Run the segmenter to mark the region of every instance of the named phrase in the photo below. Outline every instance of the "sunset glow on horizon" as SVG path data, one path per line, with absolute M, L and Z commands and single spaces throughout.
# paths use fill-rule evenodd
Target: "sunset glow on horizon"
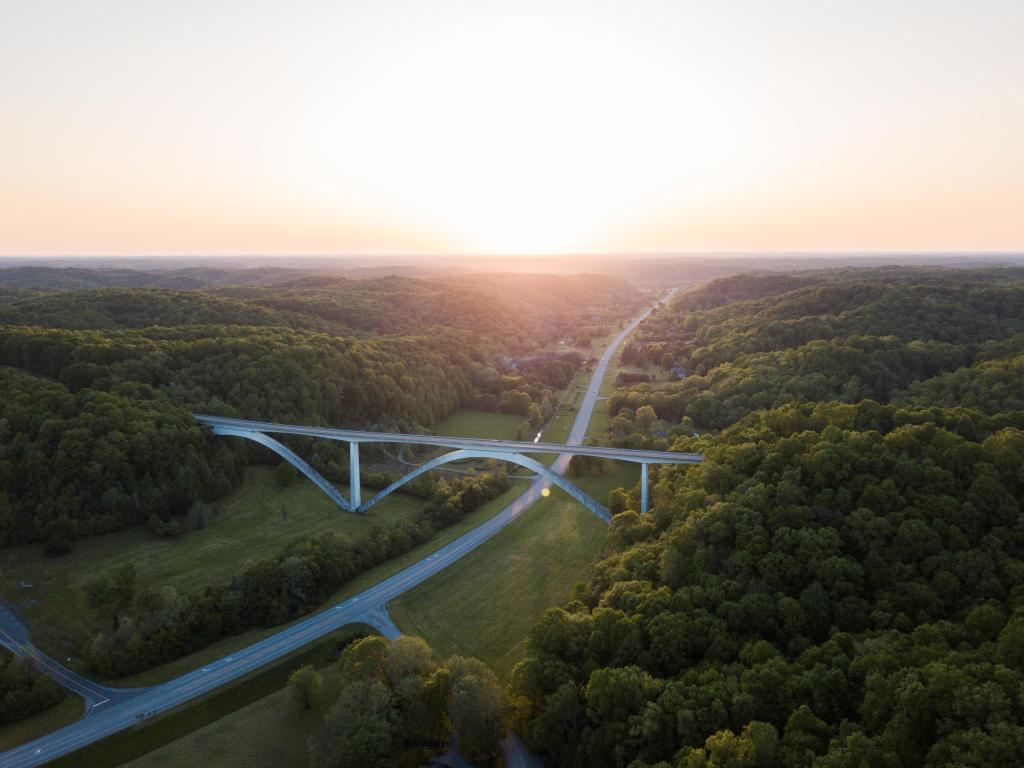
M 653 252 L 715 250 L 1024 250 L 1024 4 L 1017 2 L 651 2 L 279 2 L 80 3 L 67 1 L 5 4 L 0 17 L 0 255 Z

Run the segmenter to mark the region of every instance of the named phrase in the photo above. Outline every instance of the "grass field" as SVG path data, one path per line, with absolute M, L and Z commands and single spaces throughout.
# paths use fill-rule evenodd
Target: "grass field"
M 285 688 L 279 688 L 271 693 L 198 729 L 125 764 L 126 768 L 177 768 L 181 766 L 202 766 L 206 768 L 237 768 L 241 766 L 273 766 L 277 768 L 308 768 L 307 739 L 322 729 L 326 706 L 304 711 L 295 706 Z M 325 695 L 332 702 L 337 696 L 340 679 L 334 667 L 323 672 Z
M 513 440 L 517 439 L 518 428 L 524 419 L 520 415 L 485 412 L 461 409 L 439 424 L 435 430 L 438 435 L 478 438 L 487 438 Z M 561 401 L 566 404 L 558 410 L 552 419 L 544 428 L 542 440 L 546 442 L 564 442 L 575 418 L 578 395 L 585 387 L 586 378 L 583 377 L 583 388 L 574 381 L 562 394 Z
M 248 561 L 272 556 L 290 541 L 307 534 L 333 530 L 358 541 L 375 525 L 385 526 L 399 518 L 410 517 L 423 505 L 422 500 L 400 494 L 391 494 L 364 516 L 341 512 L 313 484 L 301 478 L 284 489 L 274 482 L 271 469 L 263 467 L 249 468 L 242 486 L 215 504 L 204 528 L 172 538 L 158 538 L 143 527 L 80 540 L 70 554 L 54 559 L 41 558 L 37 545 L 5 549 L 0 557 L 0 592 L 32 626 L 32 640 L 57 658 L 67 655 L 65 643 L 89 637 L 96 628 L 85 601 L 83 585 L 91 578 L 128 560 L 136 563 L 142 584 L 158 589 L 168 584 L 183 592 L 230 578 Z M 18 588 L 20 579 L 34 582 L 31 592 Z
M 609 491 L 615 488 L 622 487 L 629 491 L 639 482 L 641 472 L 640 465 L 631 462 L 613 461 L 608 463 L 606 473 L 599 475 L 580 477 L 569 476 L 570 480 L 599 502 L 606 505 Z
M 440 532 L 432 539 L 407 553 L 384 563 L 360 575 L 340 588 L 324 601 L 324 609 L 359 593 L 408 566 L 422 559 L 457 537 L 481 524 L 506 506 L 523 491 L 525 484 L 521 482 L 515 484 L 503 495 L 487 503 L 455 525 Z M 165 681 L 234 652 L 276 632 L 295 622 L 272 628 L 253 630 L 216 642 L 190 655 L 131 677 L 110 681 L 114 685 L 125 687 L 149 686 Z M 297 621 L 308 617 L 300 617 Z
M 523 420 L 522 416 L 512 414 L 494 413 L 464 409 L 460 409 L 435 427 L 435 433 L 444 436 L 499 439 L 516 440 L 518 427 Z
M 464 533 L 478 526 L 505 507 L 525 489 L 520 481 L 504 494 L 483 506 L 456 525 L 442 531 L 430 541 L 403 555 L 366 572 L 342 587 L 324 602 L 326 608 L 364 590 L 425 557 Z M 283 625 L 273 628 L 249 631 L 210 645 L 200 651 L 135 676 L 107 682 L 124 687 L 148 686 L 158 684 L 243 648 L 288 626 Z M 0 730 L 0 749 L 4 749 L 60 727 L 76 719 L 81 712 L 68 712 L 63 704 L 33 718 Z M 167 717 L 176 724 L 156 742 L 146 742 L 150 749 L 156 744 L 168 743 L 194 731 L 204 723 L 209 723 L 246 704 L 279 689 L 284 683 L 280 680 L 240 705 L 236 693 L 219 702 L 217 712 L 206 711 L 198 720 L 193 714 L 181 720 L 175 720 L 179 709 Z M 133 740 L 140 737 L 124 736 L 133 746 L 123 748 L 131 755 L 120 758 L 121 762 L 144 752 Z M 278 764 L 258 761 L 254 763 L 225 763 L 225 765 L 249 765 Z M 67 766 L 94 766 L 87 760 L 83 762 L 67 762 Z M 148 727 L 142 731 L 130 730 L 124 734 L 149 733 Z M 250 737 L 263 731 L 250 730 Z M 180 711 L 192 712 L 191 705 Z M 119 761 L 108 765 L 120 765 Z M 87 757 L 93 752 L 85 751 Z
M 306 766 L 305 738 L 320 728 L 326 706 L 304 712 L 289 700 L 285 686 L 290 673 L 307 663 L 324 669 L 325 692 L 331 700 L 336 696 L 339 681 L 333 659 L 341 644 L 356 636 L 373 632 L 369 627 L 351 625 L 255 673 L 141 726 L 126 730 L 56 761 L 52 765 L 62 768 L 112 768 L 126 764 L 134 766 Z
M 125 731 L 119 736 L 100 742 L 104 749 L 97 753 L 90 749 L 77 753 L 58 763 L 61 767 L 99 768 L 106 765 L 115 766 L 166 743 L 176 742 L 208 723 L 221 722 L 225 716 L 282 688 L 284 680 L 270 676 L 259 683 L 260 688 L 247 688 L 239 693 L 234 685 L 223 691 L 226 696 L 211 704 L 203 702 L 219 694 L 214 693 L 196 703 L 207 709 L 194 710 L 194 704 L 184 707 L 155 722 L 169 724 L 152 732 L 149 727 Z M 524 483 L 518 481 L 503 495 L 483 506 L 457 524 L 443 530 L 430 541 L 406 554 L 388 561 L 360 575 L 329 597 L 324 606 L 333 605 L 380 582 L 464 534 L 504 508 L 523 491 Z M 221 641 L 155 669 L 113 682 L 124 687 L 155 685 L 193 670 L 283 629 L 289 625 L 270 629 L 250 631 Z M 0 733 L 0 750 L 23 742 L 76 720 L 81 711 L 71 713 L 60 706 L 24 722 L 4 728 Z M 241 738 L 253 740 L 265 732 L 262 722 L 248 726 L 245 718 L 232 722 L 232 729 L 238 729 Z M 295 730 L 283 728 L 274 733 L 280 733 L 282 740 L 300 744 L 293 755 L 304 755 L 305 736 L 295 740 Z M 198 761 L 197 765 L 287 765 L 291 763 L 262 762 L 236 763 L 226 758 L 224 763 Z M 119 758 L 110 762 L 99 762 L 97 755 L 106 755 L 108 750 Z M 305 650 L 314 653 L 325 644 L 318 643 Z M 281 743 L 280 749 L 289 751 L 289 744 Z M 271 706 L 266 718 L 273 719 Z M 290 671 L 307 661 L 290 666 Z
M 547 608 L 566 603 L 576 582 L 585 579 L 605 547 L 607 528 L 597 517 L 556 488 L 551 497 L 535 504 L 514 523 L 452 567 L 389 604 L 389 612 L 402 631 L 423 637 L 441 657 L 455 653 L 481 658 L 501 676 L 505 676 L 523 656 L 527 634 Z M 598 501 L 606 503 L 609 490 L 619 487 L 632 488 L 640 478 L 640 466 L 624 462 L 611 462 L 607 474 L 570 479 Z
M 577 412 L 575 406 L 571 409 L 567 407 L 559 410 L 545 428 L 541 439 L 543 442 L 556 443 L 563 443 L 567 439 Z
M 545 425 L 542 440 L 551 443 L 562 443 L 566 441 L 591 377 L 591 371 L 580 369 L 567 387 L 560 394 L 556 402 L 556 411 L 550 422 Z
M 460 409 L 436 426 L 435 431 L 437 435 L 515 440 L 523 417 L 519 415 L 485 412 L 466 409 Z M 556 402 L 558 407 L 550 422 L 544 426 L 542 438 L 544 442 L 562 443 L 567 439 L 577 412 L 577 407 L 591 375 L 585 371 L 580 371 L 574 379 L 558 396 Z M 548 465 L 554 460 L 555 454 L 534 456 L 543 463 Z
M 575 582 L 585 578 L 589 568 L 604 547 L 606 527 L 599 519 L 557 490 L 551 497 L 535 504 L 517 520 L 491 540 L 463 558 L 460 562 L 389 604 L 391 616 L 403 631 L 423 637 L 441 658 L 455 653 L 476 657 L 488 662 L 499 676 L 505 676 L 523 655 L 527 633 L 547 608 L 569 600 Z
M 509 527 L 449 569 L 399 598 L 387 607 L 402 631 L 422 636 L 442 657 L 454 653 L 479 657 L 504 677 L 523 656 L 527 634 L 547 608 L 567 602 L 577 581 L 585 579 L 606 543 L 606 526 L 583 507 L 557 489 L 550 498 L 534 505 Z M 570 479 L 598 501 L 606 504 L 609 490 L 618 487 L 632 488 L 640 478 L 640 466 L 623 462 L 611 462 L 605 475 Z M 563 406 L 543 433 L 544 442 L 563 442 L 567 437 L 577 411 L 567 406 L 577 403 L 590 378 L 584 372 L 562 393 Z M 607 399 L 598 401 L 588 429 L 588 436 L 602 437 L 609 421 Z M 602 384 L 602 392 L 614 391 L 614 377 L 622 368 L 611 366 Z
M 31 740 L 76 721 L 80 718 L 84 710 L 83 700 L 78 695 L 70 694 L 59 705 L 38 713 L 18 722 L 3 726 L 0 730 L 0 752 Z
M 599 399 L 596 404 L 587 429 L 586 436 L 589 438 L 601 438 L 607 430 L 610 419 L 607 399 Z

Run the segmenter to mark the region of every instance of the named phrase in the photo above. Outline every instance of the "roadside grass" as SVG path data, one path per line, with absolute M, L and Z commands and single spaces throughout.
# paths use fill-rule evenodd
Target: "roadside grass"
M 437 435 L 512 440 L 517 440 L 518 427 L 525 418 L 515 414 L 494 413 L 461 409 L 436 426 L 435 431 Z M 557 402 L 563 405 L 544 429 L 542 441 L 558 443 L 566 440 L 576 415 L 577 402 L 580 398 L 580 394 L 585 387 L 586 376 L 581 387 L 576 379 L 562 392 Z
M 575 583 L 585 579 L 606 545 L 607 526 L 561 491 L 552 488 L 552 496 L 533 505 L 518 520 L 456 564 L 393 601 L 387 608 L 402 631 L 422 636 L 441 657 L 455 653 L 481 658 L 504 678 L 524 655 L 527 634 L 548 607 L 561 605 L 570 600 Z M 618 486 L 631 490 L 640 479 L 640 465 L 612 461 L 604 474 L 569 479 L 602 504 L 607 504 L 608 492 Z M 543 434 L 544 442 L 563 442 L 567 437 L 577 412 L 563 407 Z M 598 400 L 586 436 L 603 437 L 609 421 L 607 400 Z M 614 378 L 623 367 L 609 366 L 601 388 L 602 393 L 614 391 Z M 585 390 L 589 377 L 588 373 L 569 385 L 566 393 Z
M 571 408 L 567 407 L 559 410 L 548 424 L 543 433 L 542 441 L 552 443 L 563 443 L 567 440 L 577 413 L 575 406 Z
M 516 440 L 519 426 L 524 418 L 515 414 L 495 413 L 465 409 L 460 409 L 446 419 L 435 426 L 434 430 L 437 435 L 460 437 L 501 439 Z
M 511 525 L 445 571 L 387 605 L 393 619 L 402 631 L 423 637 L 442 658 L 455 653 L 483 659 L 503 678 L 524 655 L 527 635 L 547 608 L 564 604 L 570 599 L 575 583 L 586 579 L 594 562 L 600 557 L 606 543 L 607 527 L 590 512 L 558 489 L 552 489 L 552 496 L 536 503 Z M 605 474 L 568 479 L 604 505 L 610 490 L 621 486 L 630 491 L 640 479 L 640 466 L 625 462 L 611 462 Z
M 241 766 L 273 766 L 277 768 L 308 768 L 307 739 L 322 730 L 326 713 L 338 694 L 341 679 L 334 664 L 321 671 L 324 682 L 325 703 L 313 709 L 301 711 L 290 699 L 288 691 L 283 686 L 265 696 L 198 728 L 125 764 L 125 768 L 178 768 L 182 766 L 201 766 L 205 768 L 237 768 Z
M 32 641 L 57 658 L 65 658 L 68 650 L 94 634 L 98 627 L 87 606 L 83 586 L 92 578 L 129 560 L 136 564 L 141 584 L 158 590 L 168 585 L 183 592 L 228 579 L 249 561 L 273 556 L 290 542 L 305 535 L 334 530 L 358 542 L 375 526 L 385 527 L 398 519 L 410 518 L 423 506 L 423 500 L 397 493 L 386 498 L 364 516 L 342 512 L 311 483 L 301 477 L 285 488 L 277 485 L 270 467 L 249 467 L 241 487 L 212 505 L 204 529 L 190 531 L 174 538 L 158 538 L 143 526 L 78 541 L 70 554 L 57 558 L 41 558 L 38 545 L 5 549 L 0 557 L 0 595 L 16 606 L 20 615 L 30 624 Z M 29 580 L 35 585 L 30 592 L 17 586 L 20 580 Z
M 554 490 L 552 496 L 533 505 L 522 516 L 486 543 L 464 557 L 457 564 L 393 601 L 387 608 L 402 631 L 423 637 L 441 658 L 457 654 L 477 657 L 489 664 L 500 677 L 505 677 L 523 656 L 527 634 L 546 609 L 569 601 L 576 581 L 585 579 L 591 566 L 603 549 L 606 539 L 606 525 L 559 490 Z
M 143 727 L 127 731 L 93 746 L 108 745 L 116 759 L 106 762 L 105 751 L 91 752 L 91 747 L 68 756 L 54 765 L 71 768 L 87 768 L 119 765 L 159 746 L 175 742 L 209 724 L 216 729 L 223 717 L 258 700 L 262 700 L 283 688 L 290 672 L 311 661 L 303 661 L 305 652 L 314 653 L 332 643 L 330 636 L 273 665 L 267 672 L 286 664 L 284 675 L 243 690 L 249 693 L 232 693 L 238 685 L 219 690 Z M 364 590 L 425 557 L 456 538 L 481 524 L 508 505 L 525 489 L 526 483 L 518 482 L 503 495 L 489 502 L 461 521 L 405 555 L 382 564 L 359 576 L 338 590 L 325 601 L 322 611 Z M 104 682 L 121 687 L 139 687 L 159 684 L 245 647 L 313 614 L 309 614 L 285 625 L 243 633 L 210 645 L 190 655 L 132 677 Z M 290 763 L 291 758 L 305 760 L 305 736 L 318 730 L 323 714 L 322 710 L 315 718 L 301 717 L 304 737 L 295 739 L 297 731 L 289 726 L 273 731 L 280 734 L 280 743 L 274 749 L 281 749 L 282 762 L 255 757 L 251 762 L 233 762 L 228 755 L 221 764 L 200 759 L 194 765 L 305 765 L 305 762 Z M 231 739 L 257 743 L 269 726 L 263 727 L 267 720 L 282 720 L 286 726 L 291 721 L 280 713 L 284 701 L 258 708 L 261 719 L 256 725 L 248 724 L 246 718 L 233 720 Z M 53 716 L 48 722 L 41 722 L 31 733 L 4 747 L 24 742 L 72 722 L 81 714 L 80 708 L 74 717 L 57 718 L 57 707 L 35 717 Z M 205 709 L 193 712 L 193 707 L 218 696 L 223 692 L 227 697 Z M 5 728 L 1 736 L 6 738 L 15 732 Z M 202 739 L 197 747 L 200 756 L 204 756 Z M 171 760 L 167 765 L 188 764 Z M 150 726 L 161 726 L 156 730 L 150 730 Z M 162 726 L 163 720 L 174 721 Z M 350 631 L 348 626 L 339 632 Z
M 605 399 L 599 399 L 596 403 L 586 433 L 586 437 L 601 439 L 607 430 L 610 419 L 608 408 L 608 401 Z
M 385 562 L 351 580 L 326 599 L 320 609 L 285 624 L 270 628 L 252 630 L 216 642 L 196 652 L 133 676 L 104 682 L 119 687 L 138 687 L 155 685 L 166 681 L 223 657 L 324 610 L 368 588 L 427 556 L 459 536 L 480 525 L 505 507 L 525 489 L 525 482 L 516 482 L 508 491 L 484 505 L 455 525 L 440 532 L 429 541 L 403 555 Z
M 600 503 L 607 506 L 608 502 L 608 493 L 613 489 L 621 487 L 629 491 L 639 482 L 641 474 L 640 465 L 631 462 L 617 461 L 610 461 L 607 465 L 606 473 L 596 475 L 590 475 L 579 477 L 568 475 L 568 479 L 575 484 Z
M 545 426 L 542 441 L 552 443 L 563 443 L 567 440 L 592 374 L 589 370 L 580 368 L 573 379 L 559 395 L 556 401 L 556 411 L 549 423 Z
M 20 721 L 3 726 L 0 730 L 0 753 L 51 732 L 80 719 L 84 711 L 84 702 L 79 696 L 69 693 L 67 697 L 59 704 Z
M 129 763 L 134 766 L 211 766 L 306 765 L 305 740 L 297 735 L 314 733 L 322 722 L 325 707 L 303 712 L 288 699 L 287 679 L 295 669 L 310 663 L 319 667 L 330 666 L 343 644 L 359 636 L 375 632 L 365 625 L 349 625 L 251 675 L 152 720 L 121 732 L 56 760 L 51 765 L 60 768 L 112 768 Z M 328 670 L 323 679 L 329 700 L 337 696 L 338 678 Z M 216 749 L 209 744 L 212 740 L 218 741 Z

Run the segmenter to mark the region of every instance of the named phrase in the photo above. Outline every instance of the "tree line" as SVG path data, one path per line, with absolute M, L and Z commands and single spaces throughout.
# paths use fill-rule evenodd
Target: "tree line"
M 6 543 L 42 541 L 57 555 L 79 536 L 102 533 L 146 521 L 153 513 L 165 520 L 185 513 L 195 501 L 220 497 L 239 483 L 243 464 L 265 459 L 264 453 L 249 446 L 212 440 L 191 416 L 194 411 L 313 424 L 350 424 L 394 430 L 422 431 L 454 410 L 472 389 L 459 346 L 441 337 L 360 341 L 261 329 L 202 333 L 194 329 L 166 334 L 125 332 L 118 335 L 35 329 L 10 328 L 0 332 L 0 364 L 21 369 L 0 369 L 0 511 L 0 530 Z
M 570 381 L 581 361 L 568 355 L 503 375 L 494 366 L 512 351 L 530 351 L 556 337 L 576 317 L 596 313 L 618 318 L 640 295 L 621 280 L 601 277 L 555 277 L 526 296 L 497 297 L 501 276 L 459 282 L 388 279 L 357 281 L 309 276 L 279 276 L 269 288 L 259 276 L 240 274 L 239 284 L 216 287 L 197 276 L 180 276 L 184 283 L 201 285 L 202 291 L 132 287 L 73 291 L 15 291 L 0 312 L 0 545 L 42 542 L 47 555 L 63 554 L 77 538 L 149 522 L 156 531 L 174 531 L 176 521 L 197 503 L 222 496 L 239 484 L 243 465 L 266 460 L 265 452 L 255 446 L 211 440 L 190 417 L 196 411 L 246 418 L 424 433 L 459 407 L 481 407 L 543 420 L 553 409 L 553 392 Z M 50 279 L 61 288 L 69 277 L 55 269 Z M 117 275 L 116 284 L 135 284 L 136 280 Z M 230 275 L 217 275 L 215 282 L 230 282 Z M 143 275 L 141 285 L 157 278 Z
M 316 609 L 336 590 L 356 576 L 385 561 L 407 552 L 510 488 L 507 475 L 500 471 L 439 480 L 431 498 L 412 520 L 397 521 L 386 528 L 377 527 L 356 542 L 330 532 L 297 540 L 273 557 L 248 564 L 228 582 L 181 594 L 171 586 L 141 585 L 134 564 L 129 561 L 87 582 L 85 589 L 87 600 L 100 628 L 85 649 L 84 658 L 94 671 L 108 678 L 128 676 L 194 652 L 218 640 L 250 629 L 276 626 Z
M 1024 762 L 1024 530 L 1022 526 L 1024 422 L 1010 377 L 1021 320 L 1016 272 L 962 276 L 957 272 L 905 270 L 876 283 L 857 272 L 798 278 L 789 292 L 783 279 L 726 281 L 683 298 L 642 330 L 686 353 L 712 337 L 733 345 L 738 327 L 753 346 L 699 375 L 710 387 L 637 384 L 611 398 L 608 442 L 641 447 L 659 444 L 705 455 L 701 466 L 652 468 L 652 512 L 639 515 L 639 488 L 617 490 L 607 553 L 565 607 L 549 611 L 530 634 L 526 657 L 513 672 L 512 693 L 527 706 L 529 745 L 553 765 L 634 768 L 831 766 L 1010 766 Z M 825 298 L 848 336 L 783 343 L 793 322 L 813 327 Z M 713 396 L 715 408 L 693 407 L 701 396 Z
M 335 669 L 327 671 L 340 677 L 340 692 L 325 715 L 323 729 L 309 740 L 310 765 L 343 768 L 383 768 L 397 764 L 419 765 L 454 739 L 462 756 L 476 764 L 492 764 L 497 755 L 499 743 L 514 713 L 507 691 L 487 665 L 476 659 L 454 656 L 438 664 L 428 646 L 419 638 L 403 636 L 391 641 L 377 635 L 356 641 L 344 650 Z M 310 666 L 296 671 L 288 682 L 296 702 L 305 709 L 321 705 L 322 674 Z
M 14 655 L 5 648 L 0 648 L 0 725 L 6 725 L 21 720 L 58 704 L 67 696 L 66 691 L 49 677 L 37 671 L 31 661 Z

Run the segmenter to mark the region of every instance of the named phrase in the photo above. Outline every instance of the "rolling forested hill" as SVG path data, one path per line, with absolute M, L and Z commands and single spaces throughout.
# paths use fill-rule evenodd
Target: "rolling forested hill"
M 43 290 L 79 290 L 95 288 L 154 288 L 188 290 L 220 285 L 255 284 L 274 284 L 302 277 L 304 270 L 275 267 L 244 269 L 217 267 L 199 267 L 163 270 L 148 270 L 102 267 L 73 267 L 20 266 L 0 268 L 0 288 Z
M 5 291 L 0 309 L 0 543 L 46 542 L 51 553 L 63 552 L 73 539 L 147 521 L 155 513 L 163 520 L 185 513 L 196 500 L 219 497 L 239 483 L 241 467 L 264 453 L 209 440 L 190 417 L 194 411 L 317 424 L 425 432 L 461 405 L 513 409 L 524 416 L 581 363 L 578 357 L 527 370 L 499 373 L 497 360 L 539 349 L 591 316 L 617 324 L 638 305 L 641 295 L 622 280 L 600 276 L 553 276 L 532 283 L 527 276 L 452 281 L 387 278 L 357 281 L 274 270 L 244 270 L 231 287 L 224 271 L 187 273 L 198 289 L 139 287 L 153 283 L 152 275 L 121 270 L 34 270 L 0 270 L 0 284 L 32 285 Z M 162 276 L 178 284 L 187 276 Z
M 514 672 L 513 686 L 527 709 L 529 742 L 553 766 L 984 766 L 1024 764 L 1024 424 L 1021 356 L 1024 351 L 1024 273 L 1014 270 L 934 270 L 884 269 L 774 275 L 748 275 L 718 280 L 678 297 L 642 327 L 626 356 L 640 365 L 663 367 L 657 381 L 619 390 L 610 400 L 609 442 L 628 446 L 665 445 L 706 455 L 700 467 L 662 469 L 655 473 L 652 513 L 640 516 L 636 488 L 620 496 L 609 534 L 608 554 L 566 608 L 550 611 L 531 634 L 527 658 Z M 667 367 L 685 370 L 685 378 L 665 381 Z

